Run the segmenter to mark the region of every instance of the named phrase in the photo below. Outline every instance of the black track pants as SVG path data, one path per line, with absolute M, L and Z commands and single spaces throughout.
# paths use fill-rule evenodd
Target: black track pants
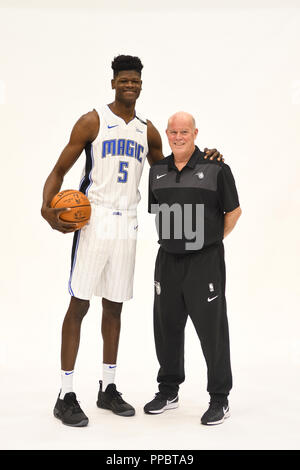
M 225 268 L 223 243 L 196 253 L 184 255 L 176 255 L 165 252 L 161 247 L 158 252 L 155 269 L 154 332 L 157 357 L 160 365 L 157 379 L 160 391 L 168 396 L 178 393 L 179 385 L 185 380 L 184 365 L 184 331 L 188 314 L 191 319 L 198 335 L 207 366 L 207 391 L 211 394 L 228 394 L 232 386 L 228 325 L 226 310 L 225 287 Z

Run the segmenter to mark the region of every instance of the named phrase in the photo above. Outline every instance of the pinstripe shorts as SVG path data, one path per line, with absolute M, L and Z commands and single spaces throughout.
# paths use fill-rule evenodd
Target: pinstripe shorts
M 95 295 L 117 302 L 121 302 L 131 299 L 133 295 L 133 285 L 136 250 L 137 231 L 138 227 L 136 211 L 127 211 L 116 209 L 110 209 L 92 205 L 92 215 L 88 224 L 74 233 L 71 261 L 71 269 L 69 281 L 69 291 L 72 296 L 82 299 L 89 300 Z

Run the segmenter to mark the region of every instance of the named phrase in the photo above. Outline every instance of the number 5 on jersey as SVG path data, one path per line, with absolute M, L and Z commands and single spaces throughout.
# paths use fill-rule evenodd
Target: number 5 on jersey
M 128 174 L 128 170 L 127 172 L 129 162 L 124 161 L 120 161 L 119 169 L 119 173 L 121 173 L 121 176 L 119 176 L 117 181 L 122 183 L 126 183 L 127 182 Z

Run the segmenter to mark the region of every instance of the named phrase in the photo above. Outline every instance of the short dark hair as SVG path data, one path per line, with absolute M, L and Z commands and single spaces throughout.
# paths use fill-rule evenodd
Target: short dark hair
M 128 70 L 134 70 L 138 72 L 141 76 L 141 70 L 142 72 L 143 65 L 141 61 L 138 57 L 134 56 L 126 55 L 120 55 L 118 56 L 113 59 L 111 67 L 112 66 L 114 77 L 121 71 Z

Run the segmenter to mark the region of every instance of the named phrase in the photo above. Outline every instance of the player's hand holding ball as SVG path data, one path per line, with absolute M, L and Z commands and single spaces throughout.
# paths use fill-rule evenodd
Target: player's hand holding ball
M 89 221 L 91 213 L 91 206 L 89 200 L 82 192 L 75 190 L 64 190 L 55 195 L 51 202 L 51 207 L 42 208 L 42 215 L 48 222 L 52 228 L 63 233 L 68 233 L 73 232 L 83 227 Z

